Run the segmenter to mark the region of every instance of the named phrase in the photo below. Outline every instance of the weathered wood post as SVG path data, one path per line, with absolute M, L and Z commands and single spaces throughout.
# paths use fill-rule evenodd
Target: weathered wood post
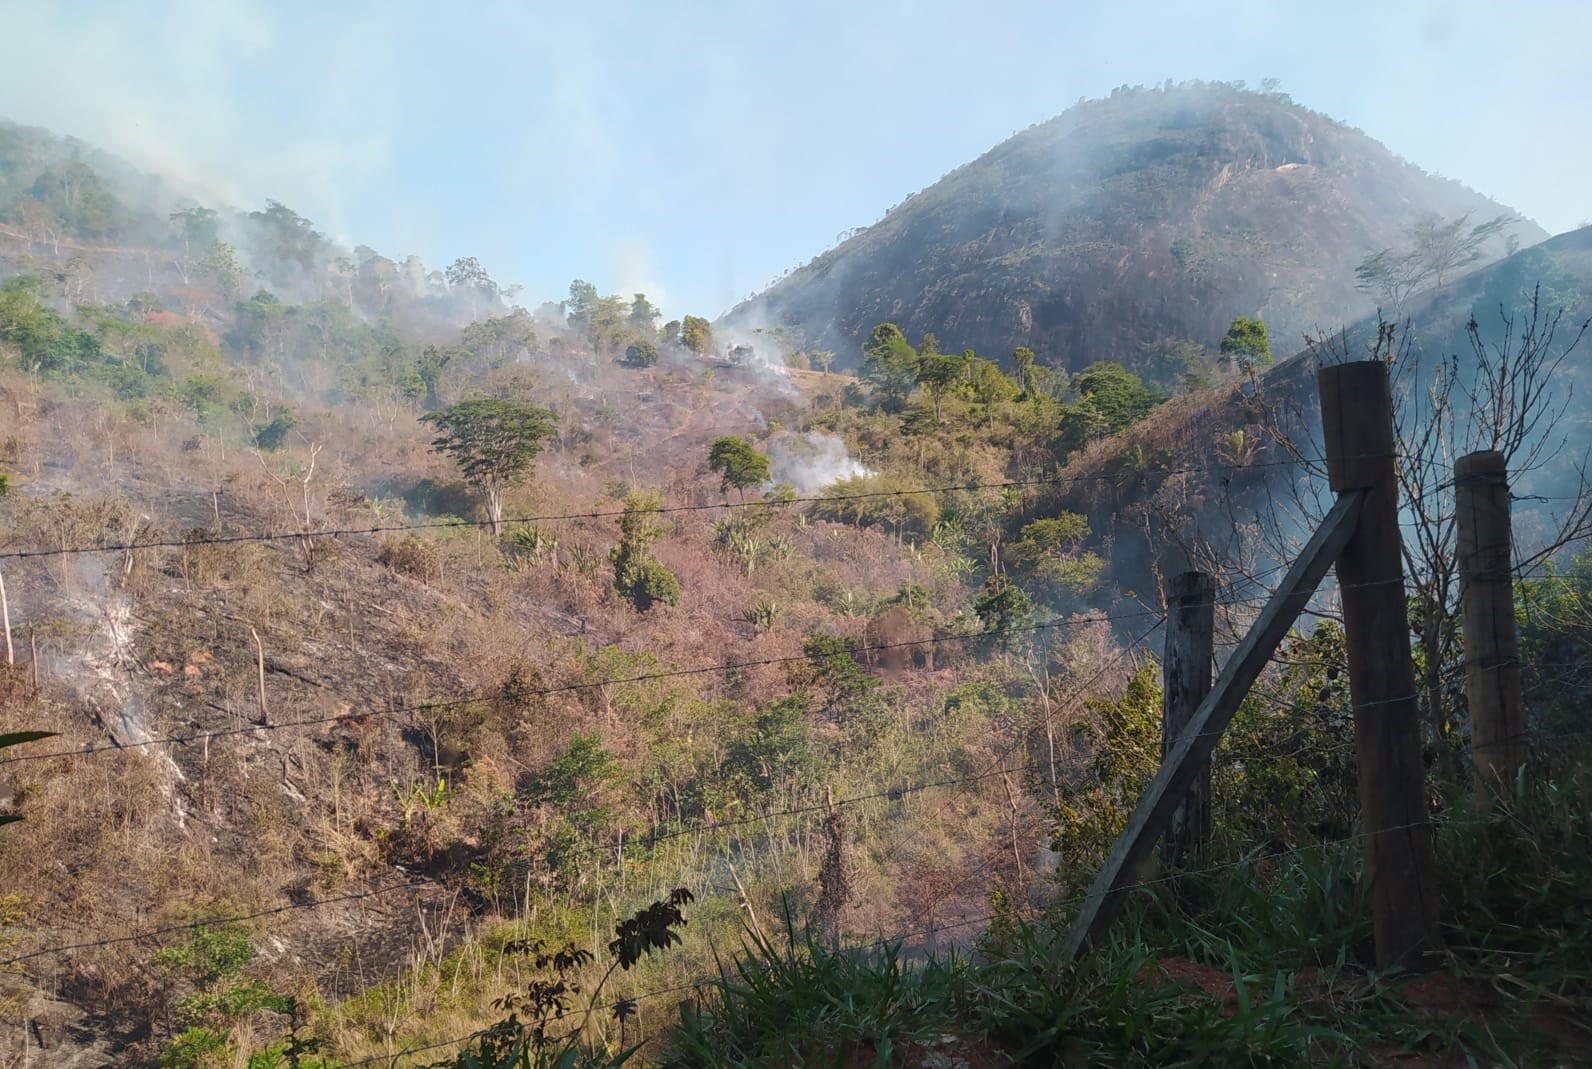
M 3 629 L 5 638 L 6 662 L 8 666 L 14 666 L 14 655 L 9 612 L 9 606 L 4 581 L 3 571 L 0 571 L 0 629 Z
M 1375 359 L 1323 367 L 1318 376 L 1329 485 L 1337 494 L 1365 490 L 1364 506 L 1354 532 L 1337 557 L 1336 572 L 1342 597 L 1351 697 L 1353 701 L 1361 817 L 1379 968 L 1421 965 L 1425 956 L 1441 949 L 1432 826 L 1425 796 L 1420 733 L 1401 556 L 1391 397 L 1387 364 Z
M 1479 451 L 1460 458 L 1455 464 L 1457 552 L 1465 665 L 1465 685 L 1470 718 L 1476 806 L 1483 809 L 1499 797 L 1508 798 L 1526 758 L 1525 721 L 1512 592 L 1510 499 L 1505 456 L 1497 451 Z
M 1168 585 L 1166 630 L 1163 665 L 1162 758 L 1163 762 L 1211 689 L 1213 674 L 1214 636 L 1214 580 L 1208 573 L 1189 571 L 1174 577 Z M 1162 846 L 1162 861 L 1168 871 L 1177 871 L 1202 852 L 1211 833 L 1211 785 L 1209 760 L 1198 768 L 1184 801 L 1174 810 Z
M 1341 495 L 1300 553 L 1246 635 L 1224 665 L 1209 694 L 1200 703 L 1184 732 L 1174 741 L 1094 879 L 1060 951 L 1065 958 L 1074 960 L 1108 929 L 1134 879 L 1134 871 L 1152 854 L 1174 811 L 1185 798 L 1197 770 L 1205 766 L 1236 709 L 1352 535 L 1366 494 L 1354 489 Z
M 263 654 L 263 645 L 256 629 L 250 627 L 257 654 L 257 668 L 258 702 L 261 725 L 269 726 L 269 715 L 267 706 L 265 672 L 265 666 Z

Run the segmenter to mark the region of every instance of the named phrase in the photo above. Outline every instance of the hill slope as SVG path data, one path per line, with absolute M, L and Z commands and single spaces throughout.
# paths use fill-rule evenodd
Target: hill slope
M 1293 463 L 1276 436 L 1289 438 L 1305 456 L 1320 456 L 1320 423 L 1316 371 L 1325 360 L 1364 358 L 1378 333 L 1375 315 L 1347 327 L 1321 352 L 1302 349 L 1247 381 L 1176 397 L 1122 434 L 1097 442 L 1069 459 L 1059 493 L 1041 511 L 1077 510 L 1099 529 L 1115 530 L 1110 556 L 1115 577 L 1124 586 L 1141 589 L 1185 568 L 1210 566 L 1191 545 L 1216 554 L 1223 568 L 1240 568 L 1245 553 L 1266 552 L 1255 539 L 1255 525 L 1275 513 L 1274 501 L 1315 500 L 1324 490 L 1320 480 Z M 1580 490 L 1592 362 L 1583 332 L 1592 313 L 1592 226 L 1559 235 L 1414 299 L 1405 307 L 1407 338 L 1391 368 L 1402 419 L 1421 420 L 1441 362 L 1454 354 L 1456 442 L 1480 434 L 1483 413 L 1466 398 L 1476 373 L 1468 322 L 1476 323 L 1476 339 L 1493 355 L 1506 350 L 1517 363 L 1523 349 L 1541 347 L 1553 364 L 1552 394 L 1535 400 L 1543 414 L 1521 454 L 1540 453 L 1526 470 L 1511 473 L 1520 551 L 1531 552 L 1556 528 Z M 1214 457 L 1228 464 L 1221 471 L 1190 475 Z M 1444 473 L 1453 456 L 1430 457 Z M 1452 501 L 1435 482 L 1430 488 L 1440 501 Z M 1097 492 L 1102 479 L 1113 479 L 1111 493 Z M 1459 444 L 1450 450 L 1455 456 L 1477 446 Z M 1533 297 L 1540 306 L 1533 326 Z
M 1152 350 L 1187 339 L 1213 349 L 1235 315 L 1265 319 L 1284 352 L 1296 348 L 1304 331 L 1358 317 L 1371 309 L 1371 299 L 1356 290 L 1354 269 L 1366 255 L 1402 242 L 1404 229 L 1426 216 L 1491 218 L 1507 210 L 1459 184 L 1426 174 L 1365 135 L 1274 94 L 1258 94 L 1219 84 L 1116 92 L 1110 99 L 1079 104 L 1055 119 L 1017 135 L 891 210 L 886 217 L 728 313 L 728 325 L 799 325 L 812 343 L 850 360 L 874 324 L 894 320 L 912 338 L 932 330 L 952 352 L 967 346 L 996 357 L 1026 345 L 1052 365 L 1074 368 L 1105 358 L 1135 366 Z M 1546 234 L 1525 221 L 1514 235 L 1528 245 Z

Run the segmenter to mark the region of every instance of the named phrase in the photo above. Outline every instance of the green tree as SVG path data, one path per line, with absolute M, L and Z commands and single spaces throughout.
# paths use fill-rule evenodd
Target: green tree
M 246 352 L 257 359 L 281 360 L 285 356 L 290 314 L 289 307 L 269 290 L 261 289 L 252 297 L 235 305 L 234 325 L 225 338 L 230 348 Z
M 84 162 L 74 160 L 58 167 L 50 167 L 41 172 L 28 190 L 29 195 L 48 209 L 67 231 L 92 240 L 105 240 L 114 236 L 126 226 L 129 216 L 128 210 L 112 193 L 102 177 Z
M 83 365 L 97 363 L 101 358 L 99 341 L 95 336 L 74 326 L 38 299 L 39 281 L 31 276 L 16 276 L 0 284 L 0 345 L 15 351 L 22 370 L 31 373 L 69 373 Z
M 191 256 L 194 249 L 206 249 L 213 243 L 219 240 L 219 221 L 216 211 L 200 206 L 194 206 L 170 212 L 169 218 L 182 241 L 184 256 Z
M 885 474 L 866 474 L 840 480 L 824 488 L 818 500 L 811 505 L 814 518 L 863 526 L 881 525 L 891 527 L 898 539 L 909 533 L 922 538 L 928 538 L 941 518 L 935 494 L 927 492 L 919 485 Z
M 509 314 L 471 323 L 464 328 L 461 337 L 463 347 L 491 367 L 500 366 L 523 353 L 535 354 L 539 346 L 533 318 L 524 309 L 516 309 Z
M 1031 627 L 1035 614 L 1033 600 L 1007 576 L 998 574 L 990 577 L 974 601 L 973 610 L 990 642 L 1007 649 L 1019 649 L 1031 639 Z
M 1053 598 L 1074 598 L 1086 596 L 1099 586 L 1104 576 L 1105 561 L 1097 554 L 1083 550 L 1083 544 L 1091 532 L 1087 519 L 1079 513 L 1062 512 L 1057 517 L 1034 520 L 1021 529 L 1018 540 L 1007 549 L 1005 559 L 1014 569 L 1019 570 L 1035 584 L 1036 589 Z
M 1026 347 L 1015 348 L 1013 355 L 1014 378 L 1025 399 L 1032 400 L 1038 396 L 1036 369 L 1036 358 L 1034 352 Z
M 586 335 L 595 352 L 602 354 L 610 354 L 616 351 L 627 334 L 628 305 L 620 297 L 611 295 L 599 298 L 588 307 L 586 314 Z
M 930 396 L 937 424 L 942 423 L 942 407 L 944 398 L 966 381 L 970 353 L 960 357 L 920 350 L 915 370 L 915 377 L 918 384 Z M 925 343 L 931 342 L 933 335 L 925 335 Z
M 630 366 L 643 368 L 653 366 L 658 362 L 659 356 L 655 345 L 649 341 L 640 339 L 627 346 L 625 354 L 625 363 Z
M 569 298 L 564 304 L 567 325 L 573 330 L 584 335 L 588 329 L 588 319 L 591 309 L 599 299 L 598 291 L 592 283 L 579 279 L 571 281 L 569 289 Z
M 770 464 L 768 456 L 757 451 L 750 441 L 734 436 L 722 436 L 711 442 L 708 459 L 709 469 L 721 476 L 721 489 L 727 493 L 733 486 L 744 502 L 746 490 L 762 485 L 770 480 Z
M 485 494 L 494 536 L 502 535 L 503 495 L 508 487 L 528 471 L 545 442 L 556 430 L 556 415 L 550 410 L 499 399 L 487 398 L 466 401 L 421 416 L 422 421 L 432 423 L 438 432 L 431 446 L 456 461 L 467 481 Z
M 427 345 L 415 360 L 414 373 L 423 392 L 416 396 L 426 410 L 432 411 L 442 407 L 439 391 L 439 387 L 443 371 L 465 351 L 458 347 Z
M 806 702 L 798 695 L 789 695 L 759 709 L 751 728 L 729 745 L 720 772 L 721 776 L 748 794 L 761 794 L 795 780 L 814 763 L 809 732 L 804 721 Z
M 255 240 L 264 255 L 282 265 L 293 264 L 303 277 L 313 273 L 327 243 L 324 235 L 315 230 L 311 222 L 275 200 L 267 200 L 265 211 L 250 212 L 247 217 L 254 229 Z
M 236 251 L 231 245 L 219 240 L 211 243 L 198 263 L 198 269 L 224 299 L 231 300 L 240 292 L 245 273 L 238 261 Z
M 1273 362 L 1266 325 L 1260 320 L 1240 316 L 1232 320 L 1229 330 L 1220 344 L 1220 353 L 1231 361 L 1233 373 L 1247 372 L 1268 366 Z
M 280 412 L 269 422 L 255 431 L 255 443 L 262 451 L 273 452 L 281 447 L 286 441 L 288 435 L 297 424 L 296 417 L 290 412 Z
M 539 801 L 557 807 L 587 834 L 598 830 L 610 820 L 606 804 L 610 791 L 622 778 L 620 766 L 597 733 L 576 732 L 571 735 L 565 750 L 548 765 L 537 778 L 534 796 Z
M 916 374 L 919 355 L 894 323 L 882 323 L 874 328 L 864 349 L 862 378 L 872 386 L 884 411 L 899 412 L 917 381 Z
M 661 312 L 641 293 L 635 293 L 631 303 L 627 323 L 631 330 L 638 332 L 644 338 L 651 338 L 657 332 L 657 322 L 661 317 Z
M 803 653 L 808 659 L 807 677 L 813 682 L 821 685 L 832 694 L 828 705 L 839 705 L 855 701 L 877 688 L 878 682 L 863 670 L 857 659 L 855 640 L 848 637 L 815 632 L 804 642 Z
M 967 377 L 971 394 L 983 408 L 987 424 L 993 425 L 996 407 L 1013 399 L 1018 394 L 1018 388 L 1011 378 L 1004 374 L 994 362 L 983 358 L 974 357 L 968 364 Z
M 1090 442 L 1116 433 L 1143 418 L 1163 399 L 1144 385 L 1138 377 L 1119 365 L 1108 361 L 1100 361 L 1078 372 L 1073 378 L 1071 384 L 1076 400 L 1063 407 L 1057 434 L 1057 446 L 1064 451 L 1079 449 Z
M 1092 715 L 1080 722 L 1075 730 L 1081 741 L 1092 743 L 1092 752 L 1082 764 L 1081 775 L 1069 777 L 1060 785 L 1052 832 L 1052 848 L 1064 858 L 1059 873 L 1066 893 L 1081 891 L 1100 866 L 1140 796 L 1155 774 L 1161 739 L 1161 693 L 1158 666 L 1148 659 L 1129 679 L 1124 695 L 1118 700 L 1087 699 L 1085 704 Z
M 708 355 L 714 350 L 714 339 L 709 321 L 701 317 L 688 315 L 683 318 L 681 329 L 681 343 L 697 355 Z
M 620 523 L 620 540 L 611 553 L 617 592 L 631 601 L 639 611 L 646 612 L 656 603 L 678 604 L 680 593 L 679 583 L 673 574 L 652 556 L 650 546 L 664 531 L 658 516 L 660 501 L 657 493 L 638 493 L 628 494 Z

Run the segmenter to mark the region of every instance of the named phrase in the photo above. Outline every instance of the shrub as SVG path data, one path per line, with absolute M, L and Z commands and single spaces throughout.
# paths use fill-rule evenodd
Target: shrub
M 255 433 L 255 443 L 261 449 L 268 452 L 278 450 L 285 442 L 288 434 L 298 424 L 296 419 L 291 413 L 281 412 Z
M 940 517 L 940 508 L 934 496 L 922 487 L 888 475 L 874 474 L 857 476 L 834 483 L 823 491 L 821 500 L 813 504 L 813 515 L 818 518 L 860 526 L 881 526 L 891 528 L 898 537 L 909 534 L 926 539 L 933 531 Z
M 427 584 L 439 579 L 442 573 L 443 553 L 437 545 L 413 534 L 407 534 L 399 537 L 382 539 L 377 557 L 379 562 L 394 572 L 416 578 Z

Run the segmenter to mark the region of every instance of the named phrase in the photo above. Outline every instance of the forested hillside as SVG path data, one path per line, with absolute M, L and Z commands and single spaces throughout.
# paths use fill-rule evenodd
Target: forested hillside
M 572 282 L 567 299 L 529 309 L 467 257 L 441 271 L 333 242 L 286 205 L 208 206 L 69 140 L 0 126 L 0 857 L 0 1066 L 616 1065 L 666 1065 L 1196 1063 L 1253 1042 L 1256 1062 L 1396 1065 L 1409 1050 L 1487 1060 L 1508 1049 L 1573 1060 L 1584 1047 L 1588 910 L 1578 883 L 1592 832 L 1583 754 L 1589 616 L 1583 390 L 1592 249 L 1583 230 L 1465 275 L 1500 238 L 1465 198 L 1362 208 L 1379 222 L 1342 239 L 1337 270 L 1287 277 L 1288 297 L 1248 304 L 1211 281 L 1197 353 L 1175 366 L 1115 348 L 970 331 L 1010 315 L 1006 297 L 950 271 L 936 287 L 961 310 L 942 336 L 895 304 L 829 350 L 791 326 L 666 321 L 648 298 Z M 1412 559 L 1412 622 L 1459 995 L 1428 1007 L 1375 969 L 1357 852 L 1354 744 L 1337 603 L 1329 589 L 1267 667 L 1213 760 L 1214 840 L 1189 884 L 1147 871 L 1121 940 L 1071 967 L 1054 942 L 1159 761 L 1164 582 L 1191 565 L 1216 574 L 1222 657 L 1262 606 L 1322 501 L 1309 369 L 1384 337 L 1373 320 L 1300 356 L 1266 314 L 1327 307 L 1352 289 L 1361 280 L 1412 280 L 1392 349 L 1420 473 L 1450 462 L 1470 432 L 1418 445 L 1437 366 L 1453 367 L 1449 428 L 1496 422 L 1518 434 L 1521 637 L 1537 756 L 1509 821 L 1471 820 L 1453 586 L 1435 587 Z M 1255 142 L 1264 160 L 1329 168 L 1319 117 L 1216 87 L 1188 92 L 1189 107 L 1268 108 L 1295 123 Z M 1085 107 L 1147 109 L 1124 158 L 1154 157 L 1166 93 Z M 1438 266 L 1405 228 L 1436 209 L 1464 248 Z M 1476 371 L 1525 360 L 1524 390 L 1489 394 Z M 1470 1010 L 1506 974 L 1503 1009 Z M 1440 475 L 1412 500 L 1449 501 Z
M 1236 315 L 1262 319 L 1283 351 L 1300 349 L 1304 336 L 1393 304 L 1383 285 L 1357 289 L 1356 270 L 1367 257 L 1407 244 L 1410 229 L 1466 217 L 1472 226 L 1511 215 L 1506 208 L 1452 181 L 1428 175 L 1365 135 L 1275 93 L 1197 83 L 1119 90 L 1108 99 L 1085 102 L 1012 138 L 891 208 L 882 220 L 857 232 L 727 313 L 726 323 L 800 330 L 812 347 L 852 355 L 878 321 L 895 321 L 913 340 L 929 332 L 957 351 L 967 347 L 1004 358 L 1019 346 L 1031 349 L 1047 364 L 1070 371 L 1109 359 L 1166 383 L 1199 364 L 1199 353 L 1213 351 Z M 1483 250 L 1489 259 L 1547 236 L 1530 221 L 1497 229 Z M 1442 269 L 1424 282 L 1444 282 Z

